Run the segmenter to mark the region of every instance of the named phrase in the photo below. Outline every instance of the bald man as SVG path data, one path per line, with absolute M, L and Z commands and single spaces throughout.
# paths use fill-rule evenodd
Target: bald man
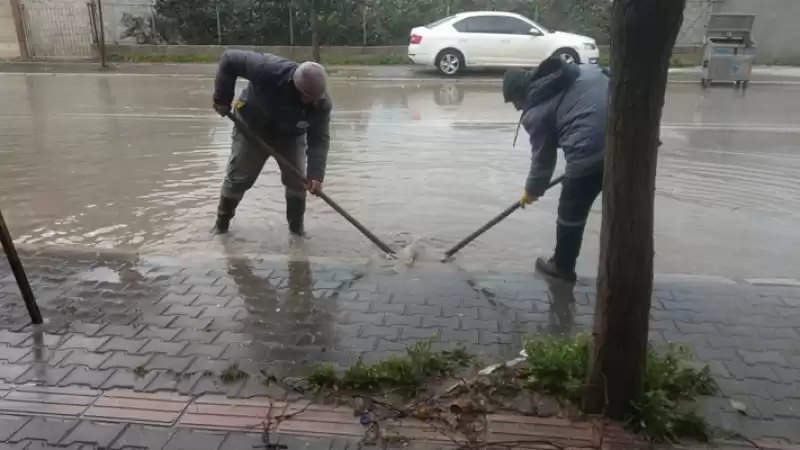
M 321 191 L 325 172 L 330 139 L 329 128 L 332 104 L 327 92 L 327 74 L 322 66 L 312 62 L 296 63 L 274 55 L 238 50 L 227 50 L 222 54 L 216 78 L 213 98 L 214 108 L 222 117 L 231 111 L 236 80 L 240 77 L 249 80 L 248 84 L 233 107 L 233 114 L 240 118 L 268 144 L 294 165 L 309 181 L 308 187 L 290 171 L 281 166 L 281 179 L 285 189 L 286 213 L 290 234 L 303 237 L 307 190 L 313 193 Z M 256 144 L 250 141 L 234 128 L 231 153 L 227 166 L 213 232 L 217 234 L 227 233 L 236 209 L 245 193 L 254 185 L 269 155 Z

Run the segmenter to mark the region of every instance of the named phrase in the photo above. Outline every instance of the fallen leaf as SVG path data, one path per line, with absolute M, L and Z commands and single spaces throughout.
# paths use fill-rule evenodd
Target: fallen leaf
M 746 411 L 747 407 L 746 406 L 743 402 L 731 399 L 730 402 L 731 406 L 739 413 L 743 415 L 747 415 Z

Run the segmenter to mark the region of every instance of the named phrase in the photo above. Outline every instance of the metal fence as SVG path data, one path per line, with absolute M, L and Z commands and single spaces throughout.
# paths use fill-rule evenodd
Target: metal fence
M 92 45 L 95 41 L 94 37 L 92 16 L 93 4 L 82 1 L 45 2 L 25 1 L 20 6 L 26 40 L 32 58 L 89 58 L 93 56 Z

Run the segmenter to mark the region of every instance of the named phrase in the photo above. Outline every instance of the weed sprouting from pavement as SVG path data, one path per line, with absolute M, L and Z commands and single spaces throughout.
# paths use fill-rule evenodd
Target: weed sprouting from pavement
M 134 369 L 133 372 L 136 378 L 142 378 L 146 376 L 148 372 L 144 364 L 141 364 Z
M 232 363 L 221 372 L 220 376 L 220 380 L 225 384 L 230 384 L 238 382 L 248 378 L 249 374 L 245 372 L 240 368 L 238 363 Z
M 626 422 L 631 429 L 654 441 L 677 441 L 681 438 L 689 438 L 707 441 L 711 434 L 711 428 L 704 419 L 692 411 L 685 411 L 682 407 L 703 395 L 714 395 L 718 389 L 711 376 L 707 366 L 699 370 L 688 365 L 694 355 L 689 347 L 671 343 L 662 351 L 651 345 L 648 350 L 644 386 L 641 394 L 634 401 Z M 588 335 L 582 334 L 572 339 L 558 339 L 551 337 L 528 340 L 525 346 L 527 355 L 526 365 L 517 372 L 525 381 L 525 388 L 550 395 L 558 400 L 579 408 L 582 404 L 590 356 L 591 340 Z
M 516 365 L 502 365 L 490 373 L 463 376 L 476 358 L 461 347 L 451 351 L 433 351 L 431 342 L 422 342 L 409 347 L 405 355 L 396 356 L 371 364 L 361 361 L 343 371 L 330 364 L 317 366 L 306 380 L 309 388 L 318 393 L 329 392 L 338 398 L 351 396 L 356 414 L 372 414 L 365 443 L 375 443 L 379 436 L 388 436 L 385 429 L 378 430 L 383 420 L 408 417 L 427 422 L 462 448 L 483 448 L 491 443 L 484 440 L 487 416 L 491 412 L 512 410 L 526 414 L 539 414 L 538 404 L 545 398 L 558 404 L 561 412 L 583 414 L 581 410 L 585 389 L 592 343 L 589 335 L 582 334 L 573 338 L 563 339 L 536 336 L 526 341 L 524 361 Z M 648 352 L 647 368 L 643 392 L 635 401 L 625 424 L 646 439 L 657 442 L 676 442 L 683 437 L 707 441 L 712 431 L 704 419 L 686 408 L 697 396 L 714 394 L 717 389 L 707 367 L 699 370 L 688 365 L 693 353 L 688 347 L 672 344 L 661 350 L 651 346 Z M 532 399 L 537 404 L 525 411 L 519 409 L 520 399 Z
M 523 378 L 525 387 L 530 390 L 554 396 L 557 400 L 565 400 L 575 405 L 580 405 L 583 397 L 585 380 L 587 376 L 590 347 L 590 340 L 588 335 L 582 334 L 571 340 L 558 339 L 551 336 L 543 339 L 528 340 L 525 345 L 526 359 L 526 366 L 519 371 L 519 376 Z
M 370 365 L 360 361 L 338 376 L 334 366 L 329 364 L 318 366 L 314 369 L 308 379 L 309 384 L 318 388 L 335 388 L 341 390 L 360 392 L 372 392 L 384 390 L 390 390 L 406 396 L 413 396 L 425 387 L 425 381 L 435 377 L 452 376 L 469 365 L 473 358 L 462 346 L 450 351 L 433 351 L 431 341 L 422 341 L 408 347 L 406 355 L 394 356 Z
M 708 366 L 698 370 L 686 364 L 693 358 L 693 351 L 685 345 L 670 343 L 665 351 L 661 352 L 651 345 L 648 351 L 644 390 L 635 401 L 628 420 L 632 428 L 657 441 L 674 441 L 682 437 L 686 437 L 706 441 L 711 437 L 711 428 L 705 420 L 692 411 L 682 411 L 679 407 L 686 402 L 690 402 L 699 396 L 717 394 L 718 388 L 711 376 Z

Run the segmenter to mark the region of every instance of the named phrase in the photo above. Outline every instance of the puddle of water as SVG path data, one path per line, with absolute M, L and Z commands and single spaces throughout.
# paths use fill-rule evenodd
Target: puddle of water
M 79 274 L 78 278 L 82 281 L 91 281 L 113 283 L 121 283 L 121 278 L 118 272 L 108 267 L 100 266 Z
M 212 80 L 164 80 L 157 85 L 138 77 L 9 77 L 0 89 L 10 106 L 0 107 L 0 158 L 0 201 L 19 242 L 72 244 L 173 253 L 220 253 L 220 241 L 209 234 L 230 143 L 230 124 L 206 110 Z M 530 162 L 525 135 L 511 148 L 518 113 L 503 103 L 497 87 L 462 84 L 399 84 L 335 83 L 332 89 L 335 105 L 326 192 L 381 238 L 402 250 L 400 261 L 432 260 L 517 198 Z M 743 98 L 726 89 L 703 91 L 693 86 L 671 86 L 665 109 L 656 204 L 656 267 L 659 272 L 713 274 L 727 276 L 795 276 L 800 232 L 795 225 L 800 215 L 800 201 L 795 188 L 800 170 L 796 101 L 800 90 L 784 87 L 758 87 Z M 532 208 L 516 213 L 458 254 L 459 262 L 469 269 L 531 270 L 535 257 L 552 251 L 558 191 L 552 191 Z M 283 193 L 276 167 L 270 162 L 236 214 L 229 240 L 244 252 L 255 254 L 287 253 L 291 250 L 286 234 Z M 308 254 L 343 259 L 375 258 L 376 249 L 322 202 L 309 201 L 307 224 L 312 237 L 304 246 Z M 600 201 L 591 213 L 579 272 L 595 272 L 600 224 Z

